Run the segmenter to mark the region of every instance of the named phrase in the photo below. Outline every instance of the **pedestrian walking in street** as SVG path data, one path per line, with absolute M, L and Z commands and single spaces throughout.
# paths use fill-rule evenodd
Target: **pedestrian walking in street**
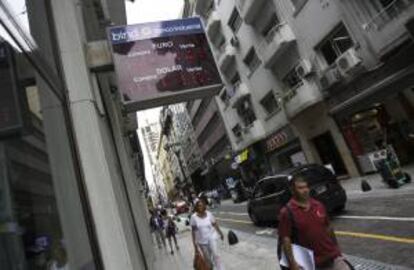
M 296 176 L 290 181 L 291 191 L 293 196 L 286 206 L 281 210 L 279 218 L 279 240 L 281 244 L 278 248 L 282 247 L 290 266 L 289 269 L 294 270 L 302 269 L 297 262 L 292 250 L 292 243 L 304 247 L 313 251 L 315 261 L 316 269 L 321 270 L 351 270 L 351 267 L 343 257 L 332 227 L 331 227 L 327 212 L 323 204 L 310 197 L 310 190 L 306 179 Z
M 166 236 L 168 240 L 171 251 L 171 254 L 174 254 L 172 241 L 174 241 L 175 246 L 178 251 L 179 249 L 179 248 L 176 236 L 178 229 L 174 221 L 170 215 L 167 219 L 166 232 Z
M 159 249 L 163 248 L 162 247 L 166 248 L 166 242 L 164 232 L 164 222 L 162 218 L 158 212 L 156 211 L 151 211 L 150 224 L 150 228 L 156 239 L 157 244 Z
M 190 223 L 192 230 L 192 238 L 196 255 L 199 255 L 199 252 L 202 252 L 202 256 L 206 259 L 211 268 L 217 270 L 224 270 L 224 267 L 221 261 L 221 259 L 218 253 L 218 234 L 222 240 L 224 240 L 224 236 L 215 218 L 212 213 L 206 210 L 206 206 L 203 200 L 199 200 L 195 205 L 195 213 L 191 217 Z

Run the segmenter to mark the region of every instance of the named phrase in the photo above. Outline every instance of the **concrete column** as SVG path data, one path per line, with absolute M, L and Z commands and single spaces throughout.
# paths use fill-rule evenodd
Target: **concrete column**
M 93 263 L 93 259 L 81 203 L 79 193 L 75 170 L 69 143 L 68 133 L 61 104 L 51 93 L 44 81 L 38 77 L 36 80 L 39 89 L 42 112 L 44 130 L 47 146 L 50 165 L 55 193 L 56 200 L 59 212 L 60 221 L 64 236 L 65 246 L 68 253 L 70 269 L 88 269 Z
M 112 74 L 102 74 L 97 77 L 97 79 L 101 88 L 102 98 L 108 114 L 109 120 L 113 130 L 113 134 L 117 150 L 120 160 L 121 169 L 123 173 L 125 184 L 132 209 L 132 213 L 134 218 L 134 222 L 139 236 L 140 244 L 139 249 L 147 267 L 151 270 L 153 266 L 152 264 L 155 259 L 155 255 L 153 247 L 152 236 L 148 225 L 149 215 L 141 179 L 138 179 L 134 166 L 132 157 L 133 153 L 127 137 L 126 136 L 126 132 L 132 130 L 126 130 L 123 122 L 124 118 L 121 114 L 118 95 L 111 95 L 111 86 L 109 82 L 114 80 Z M 128 118 L 132 121 L 137 121 L 135 112 L 134 115 L 129 115 Z
M 342 134 L 334 120 L 330 117 L 328 117 L 328 125 L 337 148 L 343 160 L 345 166 L 347 170 L 350 177 L 359 177 L 360 175 L 359 171 L 352 156 L 352 154 Z
M 356 177 L 360 175 L 351 153 L 340 130 L 334 120 L 327 114 L 327 110 L 325 104 L 321 104 L 310 109 L 304 114 L 292 121 L 291 122 L 300 140 L 302 148 L 309 163 L 322 163 L 321 159 L 315 146 L 311 139 L 328 131 L 331 132 L 334 142 L 348 172 L 351 177 Z
M 96 92 L 92 85 L 91 76 L 87 67 L 84 48 L 85 44 L 83 22 L 78 1 L 72 0 L 65 1 L 52 1 L 52 10 L 55 21 L 58 42 L 65 80 L 68 91 L 76 139 L 78 145 L 85 184 L 86 184 L 89 202 L 91 207 L 97 235 L 105 269 L 120 269 L 124 270 L 145 269 L 139 249 L 139 240 L 136 234 L 130 209 L 126 198 L 125 189 L 122 185 L 122 173 L 119 169 L 119 165 L 116 158 L 117 154 L 110 133 L 110 128 L 107 124 L 104 113 L 98 109 L 97 100 L 95 96 Z
M 54 192 L 55 197 L 66 250 L 68 254 L 70 269 L 94 269 L 92 252 L 84 214 L 79 192 L 78 181 L 70 144 L 61 101 L 52 93 L 52 91 L 43 79 L 39 75 L 35 74 L 36 84 L 40 101 L 43 130 L 45 137 L 50 169 L 52 175 Z M 43 0 L 35 2 L 28 1 L 27 4 L 31 33 L 35 39 L 39 52 L 44 56 L 48 56 L 43 60 L 51 67 L 56 67 L 51 41 L 49 23 L 49 17 L 46 12 L 47 8 Z M 27 67 L 28 71 L 34 67 Z M 65 89 L 57 89 L 62 92 Z M 61 239 L 52 239 L 57 241 Z

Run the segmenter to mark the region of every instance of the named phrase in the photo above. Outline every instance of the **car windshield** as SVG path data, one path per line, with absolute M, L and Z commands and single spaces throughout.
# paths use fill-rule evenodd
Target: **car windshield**
M 301 170 L 298 174 L 300 176 L 306 179 L 310 185 L 314 185 L 319 183 L 328 181 L 333 180 L 334 176 L 331 171 L 323 167 L 314 167 L 310 168 L 305 168 Z

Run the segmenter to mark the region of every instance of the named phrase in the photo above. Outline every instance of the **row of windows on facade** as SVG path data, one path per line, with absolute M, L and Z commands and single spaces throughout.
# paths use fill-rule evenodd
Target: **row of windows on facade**
M 316 48 L 317 53 L 322 56 L 328 66 L 334 65 L 336 60 L 348 50 L 355 45 L 345 26 L 341 23 L 325 38 L 320 43 Z M 400 11 L 395 8 L 403 8 L 407 6 L 404 0 L 370 0 L 368 5 L 364 3 L 363 8 L 377 14 L 386 11 L 386 15 L 395 17 Z M 285 87 L 283 93 L 286 102 L 294 97 L 298 88 L 303 85 L 303 80 L 299 75 L 295 66 L 282 78 L 282 82 Z M 265 27 L 260 32 L 264 39 L 270 42 L 273 38 L 281 22 L 274 11 Z M 275 97 L 271 89 L 260 102 L 266 112 L 269 116 L 274 114 L 281 110 L 279 102 Z M 262 63 L 253 46 L 246 55 L 243 61 L 249 69 L 249 75 L 255 72 Z M 222 92 L 220 96 L 223 102 L 228 105 L 231 98 L 237 90 L 240 83 L 240 76 L 237 71 L 229 81 L 231 88 Z M 234 8 L 229 19 L 227 24 L 235 36 L 237 34 L 242 25 L 243 21 L 237 9 L 238 8 Z M 251 106 L 247 109 L 238 109 L 238 112 L 243 122 L 246 126 L 251 125 L 256 118 L 253 108 Z M 291 0 L 294 6 L 296 11 L 300 11 L 308 0 Z M 233 129 L 233 134 L 240 139 L 242 128 L 238 123 Z M 226 43 L 225 37 L 221 35 L 222 37 L 217 46 L 222 53 Z M 206 20 L 214 10 L 214 1 L 212 1 L 207 13 Z
M 340 24 L 318 47 L 319 51 L 325 59 L 328 65 L 334 64 L 336 59 L 353 46 L 353 42 L 344 25 Z M 289 94 L 286 98 L 292 98 L 292 96 L 296 95 L 296 89 L 303 85 L 303 80 L 299 75 L 295 66 L 286 74 L 282 80 L 282 82 L 285 87 L 284 95 Z M 272 89 L 261 99 L 260 103 L 268 115 L 272 115 L 281 110 L 279 102 L 275 97 Z M 230 80 L 231 90 L 225 90 L 221 95 L 221 100 L 228 106 L 230 99 L 237 90 L 241 82 L 239 73 L 237 71 Z M 249 69 L 250 74 L 254 73 L 262 63 L 253 47 L 252 47 L 247 54 L 243 61 Z M 247 126 L 251 124 L 251 120 L 256 118 L 251 116 L 254 115 L 254 110 L 252 108 L 245 110 L 237 110 L 243 114 L 239 114 L 243 121 Z M 268 26 L 263 34 L 266 35 L 280 22 L 276 18 L 277 18 L 275 13 L 272 21 L 275 25 L 269 24 Z M 233 129 L 234 135 L 239 138 L 241 137 L 241 128 L 237 124 Z M 229 22 L 236 22 L 231 29 L 237 31 L 241 24 L 237 23 L 242 19 L 234 19 Z M 236 16 L 233 14 L 239 14 L 235 8 L 231 17 L 232 18 L 240 18 L 240 16 Z
M 323 56 L 329 65 L 333 65 L 338 57 L 339 57 L 350 48 L 352 47 L 354 43 L 343 24 L 341 24 L 323 41 L 319 47 Z M 295 66 L 285 76 L 282 80 L 283 85 L 285 86 L 284 93 L 285 102 L 287 101 L 295 95 L 298 88 L 304 84 L 304 79 L 300 77 Z M 269 116 L 281 111 L 280 100 L 276 98 L 272 89 L 260 100 L 260 103 Z M 238 108 L 237 111 L 245 126 L 249 126 L 257 119 L 250 100 L 249 106 L 247 106 L 243 109 Z M 232 88 L 233 94 L 226 90 L 221 94 L 221 100 L 227 104 L 229 104 L 230 99 L 240 84 L 240 76 L 237 71 L 233 78 L 230 82 L 233 87 Z M 246 58 L 248 63 L 253 63 L 251 71 L 254 72 L 261 63 L 252 49 Z M 241 126 L 238 123 L 233 129 L 233 133 L 237 139 L 242 137 Z

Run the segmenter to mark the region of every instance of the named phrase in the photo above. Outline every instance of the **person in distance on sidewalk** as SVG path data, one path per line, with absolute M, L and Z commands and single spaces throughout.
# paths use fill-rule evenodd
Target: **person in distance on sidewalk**
M 177 241 L 176 234 L 178 229 L 174 221 L 170 215 L 167 219 L 166 232 L 166 236 L 168 240 L 171 251 L 171 254 L 174 254 L 172 241 L 174 241 L 175 246 L 178 251 L 179 249 L 179 247 Z
M 331 227 L 327 212 L 323 204 L 310 197 L 310 190 L 306 179 L 296 176 L 290 182 L 291 191 L 293 196 L 286 206 L 281 210 L 279 220 L 279 239 L 290 265 L 290 270 L 297 270 L 301 269 L 294 257 L 292 250 L 292 243 L 312 250 L 314 253 L 316 268 L 319 270 L 351 270 L 351 266 L 343 257 L 332 227 Z
M 221 259 L 218 253 L 217 234 L 218 233 L 221 239 L 224 240 L 224 236 L 220 228 L 217 223 L 215 218 L 212 213 L 206 210 L 206 206 L 203 200 L 198 200 L 195 205 L 195 213 L 191 216 L 190 225 L 192 229 L 192 238 L 195 251 L 196 254 L 201 251 L 203 256 L 207 261 L 210 266 L 216 270 L 224 270 L 224 267 L 221 261 Z
M 166 242 L 164 232 L 164 222 L 162 218 L 159 213 L 156 212 L 158 211 L 152 210 L 150 212 L 151 215 L 149 224 L 151 231 L 155 236 L 156 241 L 159 249 L 163 248 L 162 247 L 166 248 Z

